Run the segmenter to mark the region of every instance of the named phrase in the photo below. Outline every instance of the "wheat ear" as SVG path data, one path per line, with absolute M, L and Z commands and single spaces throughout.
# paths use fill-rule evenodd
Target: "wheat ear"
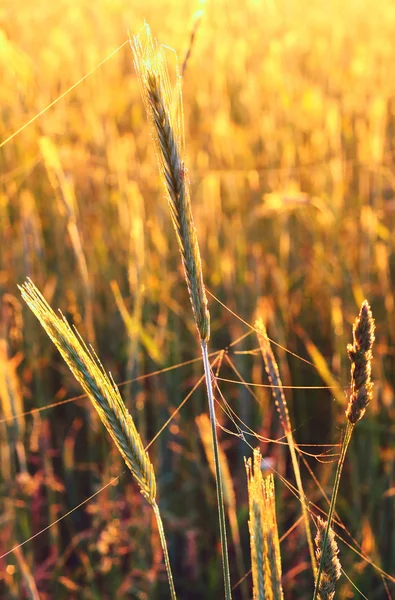
M 165 186 L 173 224 L 176 234 L 195 320 L 201 340 L 207 342 L 210 335 L 210 318 L 207 306 L 207 299 L 204 285 L 199 247 L 191 208 L 189 178 L 181 154 L 183 133 L 182 104 L 181 86 L 177 84 L 178 100 L 173 105 L 173 97 L 164 52 L 153 39 L 147 25 L 146 30 L 146 40 L 143 47 L 140 37 L 134 37 L 132 47 L 136 71 L 140 80 L 141 90 L 157 151 L 160 172 Z M 178 114 L 175 113 L 178 105 Z
M 272 474 L 264 478 L 261 471 L 262 456 L 259 449 L 254 449 L 253 460 L 249 459 L 246 463 L 249 503 L 249 522 L 253 587 L 253 600 L 283 600 L 283 595 L 281 580 L 281 559 L 275 508 L 275 501 L 274 482 Z
M 220 535 L 222 551 L 222 560 L 225 594 L 226 600 L 231 600 L 231 589 L 222 480 L 219 456 L 213 391 L 207 345 L 210 335 L 210 321 L 197 236 L 192 214 L 188 175 L 181 154 L 183 135 L 182 95 L 179 78 L 177 85 L 178 101 L 173 105 L 172 93 L 164 54 L 152 37 L 148 26 L 146 26 L 146 40 L 143 47 L 140 37 L 135 37 L 132 42 L 135 66 L 140 81 L 142 94 L 157 150 L 160 171 L 166 192 L 180 252 L 194 317 L 200 338 L 208 400 L 215 469 Z
M 337 497 L 343 468 L 347 451 L 356 423 L 361 419 L 372 396 L 373 383 L 371 381 L 371 372 L 372 350 L 375 337 L 375 324 L 369 304 L 366 299 L 362 304 L 359 315 L 353 324 L 353 344 L 349 344 L 347 348 L 351 364 L 351 391 L 346 414 L 347 422 L 342 442 L 339 460 L 337 465 L 327 522 L 321 545 L 321 554 L 323 558 L 319 564 L 314 593 L 313 600 L 318 600 L 321 587 L 321 580 L 324 576 L 324 559 L 330 539 L 330 532 L 331 524 L 336 505 Z
M 57 348 L 72 372 L 92 402 L 99 416 L 137 482 L 143 495 L 152 506 L 157 520 L 168 576 L 172 599 L 176 598 L 162 523 L 156 501 L 156 483 L 154 469 L 133 421 L 112 378 L 107 375 L 93 350 L 89 349 L 70 327 L 64 318 L 59 318 L 54 312 L 31 280 L 27 280 L 20 288 L 22 296 L 45 330 Z
M 262 355 L 271 386 L 272 392 L 280 419 L 289 447 L 295 478 L 299 494 L 301 505 L 303 518 L 313 572 L 315 576 L 317 565 L 314 550 L 313 540 L 310 528 L 308 503 L 304 492 L 298 459 L 297 460 L 296 445 L 293 436 L 287 403 L 285 397 L 277 363 L 270 344 L 266 328 L 261 318 L 255 321 L 255 326 Z
M 333 530 L 329 527 L 328 534 L 328 541 L 323 552 L 323 542 L 325 533 L 327 526 L 327 522 L 317 516 L 317 532 L 315 540 L 316 548 L 316 554 L 318 563 L 322 563 L 322 574 L 318 591 L 318 600 L 332 600 L 334 597 L 336 584 L 341 575 L 341 564 L 338 557 L 339 551 Z

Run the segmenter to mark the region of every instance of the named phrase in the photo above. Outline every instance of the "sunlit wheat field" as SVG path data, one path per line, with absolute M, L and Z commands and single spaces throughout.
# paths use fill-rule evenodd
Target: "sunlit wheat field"
M 225 504 L 232 597 L 236 600 L 264 599 L 253 590 L 255 556 L 249 545 L 256 523 L 249 512 L 262 477 L 266 492 L 264 509 L 278 528 L 281 564 L 276 577 L 286 600 L 313 599 L 314 579 L 306 530 L 314 537 L 328 511 L 344 433 L 350 386 L 350 345 L 363 301 L 368 299 L 376 325 L 372 365 L 373 396 L 362 420 L 356 424 L 345 459 L 332 525 L 342 567 L 334 598 L 395 599 L 395 138 L 395 4 L 389 0 L 293 0 L 210 0 L 204 1 L 68 0 L 3 0 L 0 9 L 0 596 L 3 600 L 155 600 L 171 598 L 160 537 L 152 507 L 159 506 L 178 600 L 224 599 L 215 474 L 202 357 L 176 237 L 159 171 L 153 130 L 147 118 L 130 42 L 148 23 L 166 58 L 171 83 L 182 96 L 183 126 L 177 120 L 184 161 L 181 176 L 188 179 L 211 321 L 209 346 Z M 17 289 L 30 277 L 53 309 L 59 310 L 94 352 L 119 389 L 141 439 L 140 454 L 146 447 L 157 482 L 148 503 L 91 404 Z M 279 374 L 267 362 L 274 355 Z

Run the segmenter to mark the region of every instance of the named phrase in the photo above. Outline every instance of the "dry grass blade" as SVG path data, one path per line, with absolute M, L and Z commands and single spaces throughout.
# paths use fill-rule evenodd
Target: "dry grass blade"
M 151 505 L 155 505 L 156 483 L 154 471 L 148 455 L 145 450 L 132 418 L 125 406 L 117 387 L 90 350 L 80 340 L 64 319 L 59 318 L 50 307 L 40 292 L 29 279 L 20 289 L 24 300 L 36 316 L 47 333 L 58 349 L 68 366 L 91 400 L 102 421 L 139 485 L 142 493 Z
M 341 575 L 341 565 L 338 556 L 339 551 L 333 530 L 329 527 L 328 536 L 328 542 L 323 552 L 323 542 L 327 524 L 328 523 L 318 516 L 317 525 L 317 532 L 315 540 L 317 549 L 316 552 L 317 560 L 322 566 L 322 573 L 317 596 L 319 600 L 332 600 L 334 597 L 336 584 Z
M 246 463 L 249 501 L 249 523 L 251 546 L 251 558 L 253 582 L 253 600 L 283 600 L 283 595 L 281 580 L 281 557 L 275 509 L 275 497 L 273 476 L 263 477 L 261 470 L 262 458 L 259 449 L 255 449 L 252 462 L 250 458 Z
M 152 38 L 149 28 L 146 25 L 146 39 L 143 47 L 140 37 L 134 37 L 132 45 L 135 67 L 140 80 L 142 94 L 156 146 L 161 174 L 167 194 L 173 224 L 175 229 L 196 324 L 202 341 L 208 341 L 210 334 L 210 319 L 207 307 L 207 299 L 203 279 L 201 260 L 196 230 L 192 214 L 188 175 L 181 154 L 183 121 L 182 116 L 182 103 L 181 88 L 177 86 L 179 114 L 175 116 L 171 87 L 166 62 L 163 51 Z

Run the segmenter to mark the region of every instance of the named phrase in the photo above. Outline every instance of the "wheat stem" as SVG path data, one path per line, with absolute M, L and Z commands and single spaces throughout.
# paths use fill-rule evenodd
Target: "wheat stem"
M 170 590 L 172 600 L 176 600 L 176 595 L 171 568 L 168 552 L 167 544 L 162 521 L 158 505 L 157 506 L 156 501 L 152 506 L 156 518 L 158 529 L 164 557 L 167 574 Z
M 271 348 L 270 342 L 262 319 L 258 319 L 255 323 L 258 339 L 265 366 L 272 388 L 272 392 L 282 425 L 289 447 L 293 469 L 301 503 L 302 513 L 311 562 L 314 576 L 316 575 L 317 566 L 312 535 L 310 528 L 308 503 L 304 491 L 299 464 L 297 459 L 296 446 L 293 436 L 292 431 L 288 408 L 276 359 Z
M 221 546 L 222 546 L 222 561 L 225 592 L 225 596 L 226 600 L 231 600 L 232 596 L 231 589 L 229 563 L 228 557 L 227 542 L 225 513 L 223 491 L 222 478 L 220 466 L 217 434 L 216 429 L 216 421 L 214 401 L 210 366 L 208 356 L 207 342 L 202 341 L 201 345 L 203 360 L 206 384 L 208 400 L 212 439 L 215 470 L 217 497 L 219 521 Z

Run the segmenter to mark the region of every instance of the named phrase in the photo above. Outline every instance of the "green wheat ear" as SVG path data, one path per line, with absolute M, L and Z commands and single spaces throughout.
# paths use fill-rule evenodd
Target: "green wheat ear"
M 93 350 L 88 348 L 70 327 L 64 317 L 60 318 L 56 315 L 32 281 L 29 279 L 19 288 L 23 298 L 29 307 L 36 316 L 51 339 L 74 375 L 92 402 L 103 423 L 136 480 L 144 497 L 148 500 L 152 507 L 156 518 L 164 556 L 172 600 L 176 600 L 175 592 L 163 525 L 156 499 L 156 483 L 154 469 L 130 414 L 126 408 L 118 389 L 112 378 L 108 376 Z
M 73 331 L 64 318 L 59 318 L 51 308 L 30 279 L 20 289 L 24 300 L 36 316 L 51 339 L 74 375 L 92 402 L 102 421 L 139 485 L 141 492 L 151 505 L 155 504 L 156 490 L 156 483 L 153 467 L 143 445 L 132 418 L 125 406 L 118 389 L 111 378 L 106 374 L 102 366 L 93 353 Z
M 146 39 L 143 47 L 139 36 L 134 37 L 132 44 L 135 66 L 140 82 L 141 91 L 157 152 L 160 173 L 164 184 L 180 252 L 194 317 L 201 340 L 207 342 L 210 336 L 210 318 L 203 277 L 202 267 L 196 229 L 194 223 L 191 205 L 189 180 L 182 156 L 182 133 L 183 127 L 181 89 L 178 85 L 178 103 L 173 104 L 173 95 L 164 54 L 152 37 L 148 26 L 146 26 Z M 174 110 L 178 106 L 178 115 Z

